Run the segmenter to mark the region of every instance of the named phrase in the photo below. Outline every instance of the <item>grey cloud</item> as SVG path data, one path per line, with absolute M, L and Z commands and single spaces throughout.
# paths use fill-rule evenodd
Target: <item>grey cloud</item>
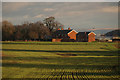
M 35 21 L 42 20 L 46 17 L 51 16 L 55 16 L 56 19 L 65 25 L 65 27 L 69 27 L 70 26 L 75 29 L 82 28 L 90 29 L 94 27 L 98 28 L 101 27 L 117 27 L 117 7 L 118 3 L 116 2 L 73 2 L 75 3 L 69 2 L 65 2 L 67 3 L 61 2 L 53 2 L 55 3 L 49 2 L 43 2 L 35 3 L 37 2 L 34 2 L 30 3 L 26 3 L 22 6 L 20 7 L 20 4 L 22 3 L 17 3 L 15 4 L 19 4 L 19 7 L 16 7 L 16 11 L 15 9 L 8 10 L 10 9 L 5 8 L 5 6 L 12 8 L 10 3 L 3 3 L 3 18 L 6 19 L 10 20 L 15 24 L 19 24 L 25 20 L 28 20 L 33 22 Z M 15 7 L 15 6 L 18 6 L 18 5 L 11 4 Z M 7 5 L 8 4 L 10 5 Z

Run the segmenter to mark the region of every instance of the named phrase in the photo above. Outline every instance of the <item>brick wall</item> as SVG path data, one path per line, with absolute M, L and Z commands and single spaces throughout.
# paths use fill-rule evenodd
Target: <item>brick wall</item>
M 80 42 L 88 42 L 88 40 L 87 35 L 77 35 L 76 38 L 77 41 Z
M 88 42 L 96 41 L 95 40 L 95 34 L 94 33 L 90 33 L 88 36 Z
M 67 35 L 71 38 L 69 39 L 72 39 L 76 40 L 76 34 L 78 34 L 74 31 L 71 32 Z
M 61 42 L 62 39 L 52 39 L 52 42 Z

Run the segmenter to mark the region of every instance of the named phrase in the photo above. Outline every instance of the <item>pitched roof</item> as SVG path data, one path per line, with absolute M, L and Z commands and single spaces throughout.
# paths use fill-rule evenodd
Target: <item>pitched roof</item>
M 78 35 L 83 35 L 87 34 L 87 35 L 92 32 L 78 32 L 77 36 Z
M 96 35 L 94 32 L 91 32 L 87 35 L 90 35 L 92 33 Z
M 71 31 L 73 30 L 58 30 L 53 33 L 57 35 L 59 34 L 63 35 L 61 34 L 67 34 Z

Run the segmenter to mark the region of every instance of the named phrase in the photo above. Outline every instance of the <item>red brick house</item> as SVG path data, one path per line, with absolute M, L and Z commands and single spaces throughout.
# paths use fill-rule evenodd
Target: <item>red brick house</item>
M 79 32 L 76 36 L 76 41 L 81 42 L 90 42 L 95 41 L 95 35 L 97 35 L 93 32 Z
M 63 42 L 61 41 L 66 42 L 76 42 L 74 41 L 81 42 L 90 42 L 95 41 L 95 35 L 97 35 L 93 32 L 79 32 L 79 33 L 74 30 L 69 28 L 66 30 L 65 31 L 62 27 L 61 31 L 59 28 L 57 31 L 56 30 L 52 36 L 52 42 Z
M 67 29 L 69 30 L 65 30 L 62 28 L 61 30 L 59 29 L 55 32 L 54 33 L 52 36 L 52 42 L 59 42 L 63 41 L 67 42 L 72 41 L 76 41 L 76 34 L 79 32 L 76 32 L 76 31 L 69 28 Z

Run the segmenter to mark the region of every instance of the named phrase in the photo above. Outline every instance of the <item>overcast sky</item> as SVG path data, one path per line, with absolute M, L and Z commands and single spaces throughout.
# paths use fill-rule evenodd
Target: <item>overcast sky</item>
M 3 2 L 2 5 L 2 16 L 3 20 L 7 20 L 13 23 L 14 24 L 21 24 L 25 21 L 34 22 L 41 20 L 41 22 L 44 18 L 48 17 L 53 16 L 55 17 L 57 21 L 61 22 L 65 27 L 66 28 L 70 27 L 78 31 L 83 30 L 89 30 L 95 28 L 96 30 L 105 29 L 114 29 L 118 28 L 118 3 L 116 2 Z

